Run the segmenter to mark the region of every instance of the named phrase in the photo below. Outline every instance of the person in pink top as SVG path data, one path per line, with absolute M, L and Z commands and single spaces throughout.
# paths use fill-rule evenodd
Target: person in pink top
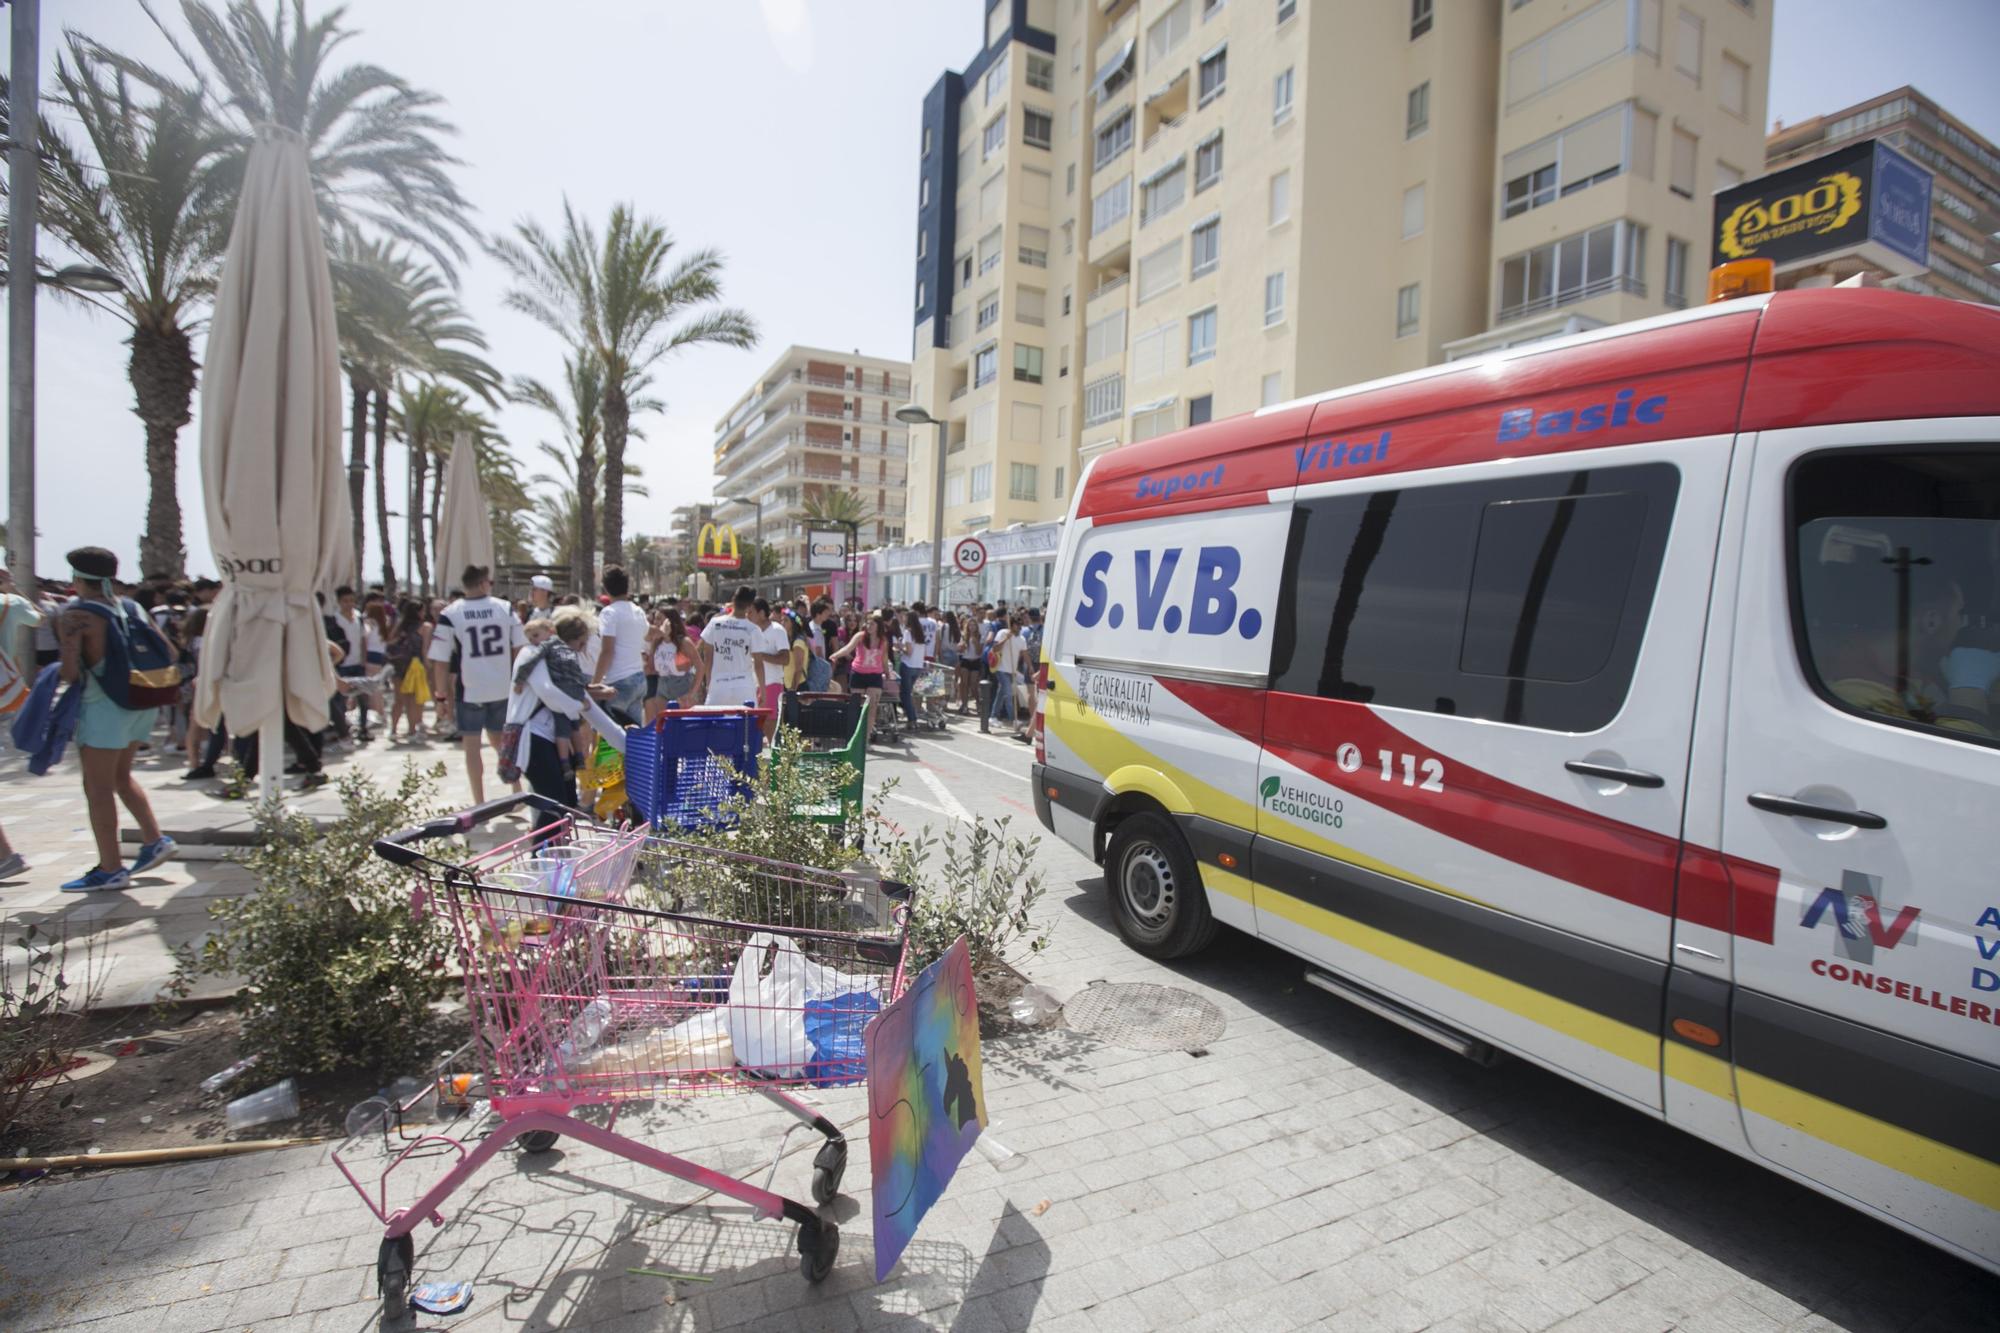
M 879 723 L 878 716 L 891 634 L 886 616 L 877 616 L 867 619 L 845 646 L 830 656 L 836 662 L 851 656 L 853 660 L 849 678 L 849 690 L 865 695 L 870 723 L 870 744 L 874 742 Z

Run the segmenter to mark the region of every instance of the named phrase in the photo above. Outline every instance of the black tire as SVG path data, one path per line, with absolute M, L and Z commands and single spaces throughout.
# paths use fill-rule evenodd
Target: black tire
M 1148 812 L 1128 816 L 1115 826 L 1105 855 L 1105 877 L 1112 915 L 1122 938 L 1137 951 L 1156 959 L 1178 958 L 1200 951 L 1212 941 L 1219 927 L 1210 912 L 1195 863 L 1180 832 L 1166 815 Z
M 560 1134 L 554 1131 L 530 1131 L 522 1135 L 519 1142 L 522 1151 L 531 1154 L 545 1153 L 553 1149 L 560 1140 Z
M 378 1251 L 378 1289 L 382 1297 L 384 1319 L 390 1321 L 400 1320 L 408 1313 L 408 1297 L 414 1262 L 414 1239 L 407 1233 L 399 1237 L 383 1240 Z
M 848 1144 L 843 1140 L 830 1140 L 822 1146 L 815 1158 L 811 1186 L 812 1195 L 817 1205 L 826 1205 L 839 1195 L 839 1188 L 848 1162 Z
M 816 1228 L 802 1226 L 799 1233 L 800 1268 L 801 1276 L 811 1284 L 822 1283 L 832 1270 L 839 1251 L 839 1234 L 837 1225 L 822 1218 Z

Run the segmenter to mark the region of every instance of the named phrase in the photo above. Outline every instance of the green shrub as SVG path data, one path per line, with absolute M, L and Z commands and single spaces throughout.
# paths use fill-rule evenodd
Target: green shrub
M 83 1034 L 85 1012 L 102 987 L 93 949 L 87 943 L 80 969 L 72 961 L 66 935 L 51 937 L 30 922 L 10 941 L 6 939 L 5 921 L 0 919 L 0 1141 L 32 1125 L 65 1080 L 59 1077 L 71 1067 Z M 63 1092 L 59 1103 L 66 1106 L 74 1094 Z
M 185 947 L 178 956 L 176 984 L 183 992 L 197 974 L 240 976 L 246 982 L 240 1001 L 242 1048 L 261 1057 L 260 1075 L 356 1070 L 379 1076 L 412 1071 L 438 1045 L 432 1006 L 454 988 L 455 941 L 438 911 L 411 912 L 416 877 L 374 856 L 374 840 L 437 814 L 435 787 L 443 766 L 425 772 L 410 763 L 394 788 L 384 789 L 357 772 L 339 780 L 342 815 L 323 831 L 311 819 L 268 807 L 258 813 L 258 846 L 241 859 L 260 886 L 244 897 L 218 899 L 209 909 L 217 928 L 198 951 Z M 448 860 L 463 856 L 457 848 L 438 852 L 434 843 L 425 849 Z
M 975 972 L 1012 960 L 1011 953 L 1023 945 L 1030 954 L 1046 947 L 1050 930 L 1035 925 L 1031 915 L 1045 888 L 1042 874 L 1034 868 L 1039 839 L 1009 836 L 1010 816 L 989 823 L 983 816 L 947 824 L 942 836 L 934 836 L 927 826 L 916 835 L 889 835 L 881 847 L 887 875 L 917 888 L 909 936 L 913 965 L 920 968 L 936 960 L 962 935 L 966 936 Z

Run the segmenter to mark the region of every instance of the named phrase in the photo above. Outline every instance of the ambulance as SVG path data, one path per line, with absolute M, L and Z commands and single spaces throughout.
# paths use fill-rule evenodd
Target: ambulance
M 1297 954 L 1315 984 L 1470 1056 L 1528 1059 L 2000 1273 L 2000 310 L 1886 290 L 1768 292 L 1325 393 L 1120 449 L 1096 459 L 1076 491 L 1055 575 L 1032 777 L 1041 823 L 1101 863 L 1116 926 L 1132 948 L 1158 959 L 1191 954 L 1227 925 Z

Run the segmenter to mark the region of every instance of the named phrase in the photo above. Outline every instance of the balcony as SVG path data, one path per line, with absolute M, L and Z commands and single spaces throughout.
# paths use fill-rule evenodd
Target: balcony
M 1084 301 L 1087 318 L 1093 318 L 1102 313 L 1094 308 L 1099 300 L 1120 292 L 1129 284 L 1129 271 L 1120 269 L 1114 271 L 1087 294 Z M 1125 298 L 1121 295 L 1117 300 L 1117 304 L 1123 306 Z

